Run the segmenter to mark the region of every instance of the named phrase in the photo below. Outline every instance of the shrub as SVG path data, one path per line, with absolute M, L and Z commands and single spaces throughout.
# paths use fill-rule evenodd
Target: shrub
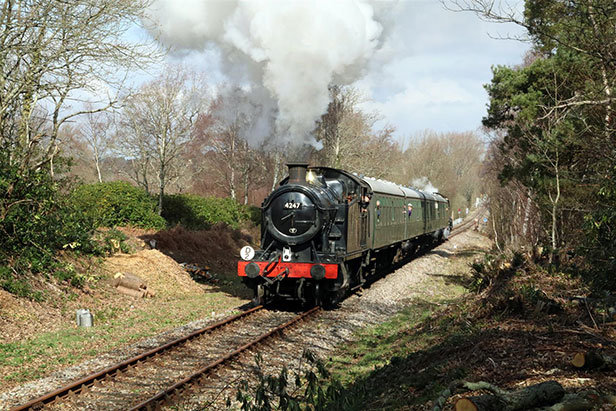
M 94 252 L 97 246 L 90 238 L 94 228 L 93 221 L 87 216 L 75 210 L 59 191 L 62 181 L 53 180 L 46 169 L 21 169 L 11 163 L 4 153 L 0 152 L 0 268 L 0 287 L 16 295 L 39 298 L 29 285 L 29 274 L 42 274 L 49 275 L 62 268 L 56 257 L 57 251 L 68 248 L 75 251 L 90 253 Z M 58 277 L 65 276 L 59 272 Z
M 583 277 L 598 290 L 616 290 L 616 165 L 612 170 L 610 176 L 605 179 L 597 194 L 595 210 L 584 217 L 585 240 L 580 250 L 585 259 Z
M 164 197 L 163 204 L 163 216 L 171 226 L 179 224 L 189 229 L 194 230 L 208 229 L 213 225 L 217 223 L 223 223 L 237 229 L 241 223 L 250 219 L 251 215 L 247 207 L 241 205 L 231 198 L 203 197 L 195 195 L 185 194 L 180 195 L 168 195 Z
M 261 219 L 262 215 L 261 212 L 261 208 L 256 206 L 249 206 L 247 207 L 247 211 L 250 220 L 255 226 L 261 224 Z
M 89 250 L 92 246 L 89 239 L 94 227 L 91 220 L 71 207 L 58 191 L 59 182 L 53 180 L 45 170 L 18 170 L 0 159 L 0 259 L 12 256 L 11 260 L 32 260 L 31 263 L 36 266 L 48 264 L 47 258 L 56 250 L 62 249 L 65 244 L 72 243 L 75 249 Z
M 157 229 L 164 228 L 166 221 L 156 213 L 156 201 L 144 190 L 122 181 L 88 184 L 79 187 L 71 194 L 71 201 L 75 208 L 93 220 L 96 227 L 113 227 L 119 225 L 127 225 L 145 228 L 153 228 Z
M 258 353 L 255 359 L 255 366 L 250 381 L 241 380 L 236 391 L 236 399 L 242 410 L 254 411 L 278 409 L 276 410 L 298 411 L 303 409 L 310 410 L 357 410 L 365 408 L 365 399 L 361 397 L 364 392 L 362 384 L 358 384 L 357 391 L 345 389 L 337 378 L 332 378 L 329 371 L 322 362 L 312 352 L 305 350 L 302 356 L 302 361 L 298 369 L 291 372 L 284 365 L 279 375 L 266 375 L 263 371 L 263 359 Z M 227 408 L 232 406 L 231 398 L 227 397 Z
M 42 301 L 42 293 L 39 291 L 33 291 L 26 278 L 17 278 L 11 271 L 9 267 L 0 265 L 0 287 L 8 292 L 18 296 L 32 299 L 36 301 Z

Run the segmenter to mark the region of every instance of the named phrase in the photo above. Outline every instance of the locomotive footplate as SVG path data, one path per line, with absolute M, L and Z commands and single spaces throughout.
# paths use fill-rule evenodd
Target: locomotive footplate
M 272 264 L 268 261 L 238 261 L 238 275 L 242 277 L 256 278 L 260 276 L 269 278 L 276 277 L 283 274 L 284 278 L 295 279 L 303 278 L 326 279 L 336 280 L 338 276 L 338 264 L 319 264 L 311 263 L 283 262 L 279 260 Z M 322 278 L 315 278 L 316 275 Z

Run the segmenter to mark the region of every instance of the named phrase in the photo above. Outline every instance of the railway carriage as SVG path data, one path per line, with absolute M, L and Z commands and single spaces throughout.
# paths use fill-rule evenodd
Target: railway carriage
M 241 250 L 242 260 L 238 262 L 238 274 L 248 286 L 254 290 L 254 303 L 260 304 L 273 299 L 288 299 L 321 304 L 334 301 L 351 289 L 362 285 L 381 268 L 388 267 L 425 246 L 445 239 L 450 229 L 449 200 L 437 193 L 429 193 L 383 181 L 356 175 L 337 169 L 325 167 L 310 167 L 302 163 L 288 164 L 290 174 L 262 203 L 261 249 L 257 250 L 247 247 Z

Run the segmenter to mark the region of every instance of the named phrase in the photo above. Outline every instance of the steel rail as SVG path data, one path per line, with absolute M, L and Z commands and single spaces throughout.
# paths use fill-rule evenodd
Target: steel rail
M 225 326 L 256 312 L 264 308 L 260 305 L 195 331 L 187 335 L 116 364 L 73 382 L 63 387 L 32 400 L 22 405 L 12 408 L 11 411 L 18 411 L 32 409 L 34 408 L 39 409 L 42 405 L 51 404 L 66 396 L 86 391 L 90 387 L 99 381 L 106 379 L 132 366 L 139 364 L 152 357 L 184 343 L 194 338 Z
M 471 226 L 473 225 L 475 221 L 474 221 L 476 217 L 476 219 L 480 219 L 486 212 L 485 210 L 481 210 L 481 211 L 477 213 L 477 216 L 466 221 L 453 228 L 449 236 L 448 235 L 448 239 L 459 234 L 460 234 L 465 231 Z
M 160 392 L 154 396 L 129 409 L 132 411 L 139 410 L 151 410 L 160 409 L 161 404 L 179 394 L 186 386 L 195 382 L 200 379 L 219 366 L 274 335 L 279 333 L 309 316 L 314 314 L 320 310 L 320 306 L 316 306 L 301 314 L 287 322 L 267 332 L 222 357 L 210 363 L 191 375 L 179 381 L 172 386 Z

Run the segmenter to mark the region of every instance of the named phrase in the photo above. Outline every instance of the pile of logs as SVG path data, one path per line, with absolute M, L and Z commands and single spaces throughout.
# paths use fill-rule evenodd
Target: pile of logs
M 547 381 L 542 383 L 529 386 L 519 390 L 510 392 L 499 389 L 497 387 L 487 386 L 481 388 L 491 391 L 490 394 L 486 394 L 461 398 L 456 401 L 455 406 L 455 411 L 504 410 L 526 410 L 537 407 L 542 406 L 552 405 L 559 402 L 564 396 L 565 392 L 562 386 L 557 381 Z
M 141 278 L 133 274 L 124 272 L 119 272 L 114 275 L 114 278 L 112 284 L 120 293 L 131 296 L 141 298 L 154 297 L 154 293 L 146 288 L 148 287 Z
M 579 411 L 592 409 L 605 405 L 611 406 L 616 405 L 616 396 L 610 395 L 600 395 L 594 392 L 566 393 L 561 384 L 552 380 L 536 384 L 514 391 L 507 391 L 486 382 L 478 382 L 456 381 L 443 391 L 435 403 L 434 411 L 442 411 L 449 397 L 457 393 L 481 391 L 488 393 L 479 395 L 466 395 L 456 400 L 454 407 L 455 411 L 505 411 L 528 410 L 540 408 L 544 410 L 555 411 Z

